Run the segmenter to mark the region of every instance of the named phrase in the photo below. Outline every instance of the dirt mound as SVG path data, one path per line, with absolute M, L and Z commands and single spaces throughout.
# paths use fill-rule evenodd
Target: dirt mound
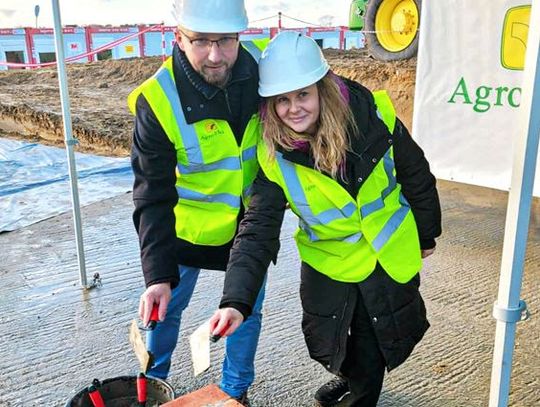
M 160 66 L 162 62 L 161 57 L 151 57 L 149 58 L 139 58 L 119 60 L 111 60 L 100 62 L 96 62 L 79 66 L 75 69 L 71 69 L 68 74 L 68 79 L 82 81 L 86 81 L 90 78 L 99 82 L 106 82 L 110 84 L 120 84 L 120 83 L 137 85 L 145 79 L 153 75 Z
M 102 61 L 84 64 L 70 64 L 67 69 L 73 127 L 73 136 L 80 141 L 76 150 L 100 154 L 125 156 L 129 154 L 133 124 L 133 118 L 127 109 L 126 98 L 130 91 L 156 71 L 162 62 L 160 57 Z M 0 72 L 0 136 L 4 136 L 36 141 L 51 145 L 63 145 L 63 127 L 61 117 L 61 105 L 56 67 L 36 70 L 13 70 Z M 357 81 L 372 90 L 386 89 L 393 100 L 399 117 L 410 128 L 412 117 L 416 60 L 383 63 L 372 59 L 362 50 L 343 51 L 328 49 L 323 51 L 334 72 Z
M 109 81 L 113 84 L 119 83 L 134 84 L 138 84 L 142 79 L 151 76 L 159 67 L 162 61 L 160 57 L 150 57 L 146 58 L 136 58 L 130 59 L 101 61 L 82 64 L 71 64 L 67 66 L 67 73 L 69 85 L 81 83 L 90 86 L 95 82 Z M 52 67 L 33 70 L 16 70 L 0 71 L 0 87 L 7 85 L 19 85 L 33 83 L 41 85 L 47 84 L 57 86 L 58 82 L 56 68 Z
M 385 62 L 377 61 L 369 57 L 365 51 L 357 50 L 344 51 L 334 50 L 325 50 L 324 54 L 327 58 L 334 72 L 359 82 L 368 88 L 373 91 L 383 89 L 387 90 L 395 106 L 396 112 L 398 116 L 410 131 L 411 129 L 416 69 L 416 59 L 391 62 Z
M 70 65 L 67 70 L 74 137 L 79 140 L 78 151 L 89 152 L 106 155 L 129 155 L 133 119 L 127 109 L 126 98 L 129 93 L 136 85 L 154 72 L 160 61 L 148 58 L 144 60 L 123 60 Z M 61 103 L 58 85 L 58 76 L 55 68 L 27 71 L 9 71 L 0 73 L 0 135 L 41 142 L 45 144 L 61 146 L 64 142 L 63 127 L 61 116 Z

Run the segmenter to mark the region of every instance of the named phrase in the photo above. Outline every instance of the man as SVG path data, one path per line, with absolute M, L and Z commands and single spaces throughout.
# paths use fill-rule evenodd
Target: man
M 140 298 L 139 313 L 144 325 L 148 323 L 152 308 L 158 304 L 160 324 L 147 335 L 147 346 L 156 359 L 147 374 L 164 379 L 168 376 L 172 354 L 177 342 L 182 312 L 187 306 L 194 290 L 200 269 L 225 270 L 232 242 L 249 197 L 249 190 L 258 169 L 255 153 L 259 122 L 256 116 L 259 100 L 257 91 L 258 77 L 256 60 L 260 50 L 252 44 L 245 45 L 249 52 L 239 42 L 239 33 L 247 28 L 248 21 L 243 0 L 176 0 L 175 12 L 179 25 L 173 54 L 153 77 L 147 80 L 129 96 L 128 102 L 136 117 L 132 153 L 132 165 L 135 176 L 133 195 L 135 207 L 133 218 L 140 242 L 142 266 L 147 289 Z M 261 325 L 261 309 L 264 293 L 264 286 L 257 298 L 256 311 L 236 334 L 227 339 L 221 386 L 222 390 L 246 404 L 247 390 L 254 380 L 254 358 Z

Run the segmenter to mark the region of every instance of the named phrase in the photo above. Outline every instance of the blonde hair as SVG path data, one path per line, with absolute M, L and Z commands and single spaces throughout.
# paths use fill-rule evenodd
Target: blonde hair
M 277 96 L 267 98 L 262 108 L 263 138 L 267 145 L 270 160 L 274 160 L 276 146 L 280 146 L 285 150 L 290 151 L 297 147 L 299 142 L 308 142 L 313 156 L 315 169 L 329 174 L 336 180 L 339 173 L 343 177 L 343 170 L 346 156 L 346 152 L 349 148 L 348 128 L 355 132 L 357 128 L 352 112 L 342 93 L 333 73 L 329 72 L 317 84 L 319 98 L 320 110 L 316 133 L 312 136 L 304 133 L 297 133 L 282 122 L 278 116 L 275 108 Z

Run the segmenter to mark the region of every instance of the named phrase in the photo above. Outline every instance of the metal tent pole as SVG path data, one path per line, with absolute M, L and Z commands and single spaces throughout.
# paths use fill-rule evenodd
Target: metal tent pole
M 88 288 L 86 272 L 82 230 L 81 216 L 78 190 L 77 173 L 73 147 L 78 141 L 72 137 L 72 124 L 70 110 L 70 105 L 65 64 L 63 34 L 58 0 L 52 0 L 53 13 L 54 19 L 54 32 L 59 83 L 63 118 L 63 125 L 68 162 L 72 200 L 74 223 L 76 234 L 77 253 L 80 273 L 80 283 L 82 287 Z
M 497 319 L 490 392 L 489 407 L 504 407 L 508 405 L 516 323 L 528 316 L 525 302 L 520 299 L 521 286 L 535 175 L 540 133 L 540 0 L 533 0 L 530 18 L 525 68 L 523 79 L 523 93 L 521 106 L 518 138 L 514 146 L 514 160 L 506 220 L 498 298 L 493 310 L 493 315 Z
M 161 25 L 161 43 L 162 59 L 163 63 L 165 61 L 167 57 L 166 54 L 166 44 L 165 35 L 164 22 L 162 22 Z

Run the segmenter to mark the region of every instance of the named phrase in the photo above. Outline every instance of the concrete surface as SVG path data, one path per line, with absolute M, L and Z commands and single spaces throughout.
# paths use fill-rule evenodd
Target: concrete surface
M 143 290 L 137 239 L 131 222 L 131 194 L 121 196 L 83 208 L 84 237 L 89 278 L 99 271 L 103 283 L 102 287 L 87 291 L 80 288 L 71 213 L 65 214 L 13 232 L 0 234 L 0 376 L 0 406 L 63 406 L 76 391 L 89 385 L 93 378 L 103 379 L 137 373 L 138 363 L 128 343 L 128 325 L 137 315 L 138 298 Z M 490 313 L 497 293 L 507 194 L 482 188 L 441 181 L 439 185 L 443 207 L 444 231 L 434 256 L 427 259 L 422 274 L 422 288 L 432 327 L 406 364 L 387 375 L 379 407 L 487 407 L 495 322 Z M 252 406 L 313 406 L 312 395 L 330 376 L 323 368 L 309 359 L 300 330 L 300 308 L 298 294 L 298 259 L 291 235 L 295 227 L 295 220 L 288 214 L 282 234 L 283 245 L 277 266 L 270 269 L 263 331 L 258 354 L 256 380 L 250 392 Z M 522 292 L 531 312 L 531 320 L 518 324 L 514 359 L 510 405 L 516 407 L 540 407 L 540 349 L 538 313 L 540 302 L 540 205 L 535 205 L 530 231 Z M 219 381 L 223 343 L 213 344 L 211 369 L 195 379 L 192 374 L 187 335 L 212 314 L 219 301 L 223 272 L 209 271 L 201 274 L 198 288 L 185 315 L 181 340 L 176 352 L 169 381 L 179 396 Z

